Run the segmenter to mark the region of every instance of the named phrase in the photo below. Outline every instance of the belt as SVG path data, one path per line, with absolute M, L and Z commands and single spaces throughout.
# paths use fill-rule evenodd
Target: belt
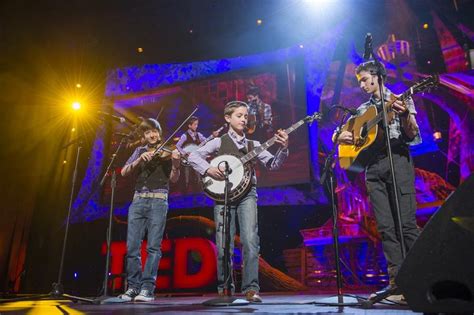
M 167 200 L 168 194 L 159 192 L 135 192 L 134 197 L 149 198 L 155 198 L 160 199 Z

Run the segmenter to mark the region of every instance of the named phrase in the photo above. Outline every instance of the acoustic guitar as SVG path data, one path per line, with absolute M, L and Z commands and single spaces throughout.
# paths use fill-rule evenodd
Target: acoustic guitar
M 354 140 L 354 144 L 339 144 L 338 151 L 338 155 L 339 163 L 341 168 L 355 172 L 362 172 L 378 150 L 383 149 L 384 129 L 379 127 L 379 123 L 383 120 L 383 111 L 378 112 L 376 105 L 370 105 L 363 114 L 350 117 L 347 122 L 343 125 L 342 130 L 351 132 Z M 392 109 L 393 103 L 398 100 L 404 101 L 415 94 L 436 87 L 440 78 L 436 75 L 432 75 L 420 81 L 405 91 L 399 96 L 391 95 L 390 99 L 385 104 L 389 124 L 395 117 L 395 113 Z

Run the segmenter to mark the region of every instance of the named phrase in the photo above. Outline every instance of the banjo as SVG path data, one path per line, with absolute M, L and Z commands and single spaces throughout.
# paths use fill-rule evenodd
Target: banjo
M 229 175 L 229 184 L 228 199 L 230 202 L 234 202 L 243 196 L 251 187 L 252 167 L 251 163 L 248 163 L 275 143 L 276 137 L 275 135 L 260 146 L 255 148 L 240 158 L 233 155 L 227 154 L 221 155 L 216 157 L 210 161 L 211 166 L 219 167 L 227 162 L 230 170 Z M 225 195 L 224 197 L 225 180 L 218 180 L 214 179 L 209 176 L 202 177 L 204 193 L 214 200 L 220 202 L 224 202 Z M 284 131 L 289 134 L 301 126 L 305 123 L 311 123 L 315 120 L 320 120 L 322 115 L 316 111 L 313 115 L 305 117 L 288 128 Z
M 182 149 L 186 154 L 186 156 L 188 156 L 194 151 L 203 146 L 208 142 L 214 139 L 214 135 L 211 134 L 209 137 L 204 140 L 198 145 L 194 143 L 189 143 L 182 148 Z M 183 157 L 181 161 L 182 166 L 186 166 L 186 167 L 190 166 L 189 162 L 188 162 L 186 157 L 184 157 Z M 228 125 L 226 124 L 225 124 L 219 128 L 216 132 L 219 133 Z

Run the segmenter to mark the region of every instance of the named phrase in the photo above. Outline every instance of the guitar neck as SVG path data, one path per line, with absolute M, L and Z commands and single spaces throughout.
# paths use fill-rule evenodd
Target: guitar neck
M 204 140 L 204 141 L 199 144 L 199 147 L 202 147 L 204 145 L 208 142 L 214 139 L 215 137 L 212 133 L 211 135 Z M 220 133 L 225 127 L 225 125 L 221 127 L 217 130 L 217 133 Z
M 381 110 L 375 117 L 374 119 L 370 120 L 367 124 L 367 128 L 370 129 L 381 121 L 383 120 L 383 113 Z M 398 97 L 395 99 L 404 101 L 414 94 L 413 90 L 413 86 L 405 91 Z M 392 105 L 394 101 L 390 101 L 385 104 L 385 109 L 388 114 L 391 111 Z
M 256 157 L 261 153 L 266 150 L 274 144 L 276 140 L 276 136 L 274 136 L 268 140 L 260 146 L 255 148 L 242 157 L 240 159 L 243 164 L 244 164 L 250 161 Z M 284 131 L 288 134 L 289 134 L 294 131 L 305 123 L 305 122 L 304 118 L 291 126 Z

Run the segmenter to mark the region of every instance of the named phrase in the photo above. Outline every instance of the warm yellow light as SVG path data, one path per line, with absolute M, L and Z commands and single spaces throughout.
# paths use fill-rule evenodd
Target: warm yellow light
M 137 51 L 140 53 L 141 53 L 145 50 L 141 47 L 140 47 L 136 49 L 138 50 Z
M 76 86 L 76 88 L 80 88 L 83 86 L 79 83 L 77 83 Z
M 68 162 L 65 160 L 63 160 L 63 164 L 66 164 Z
M 256 23 L 258 24 L 256 25 L 261 25 L 263 21 L 261 19 L 257 19 Z
M 77 102 L 73 102 L 72 104 L 72 108 L 77 111 L 78 110 L 81 108 L 81 104 L 80 103 L 76 101 Z
M 423 25 L 423 29 L 428 29 L 429 26 L 428 23 L 424 23 Z
M 72 127 L 71 132 L 75 132 L 76 130 L 77 129 L 73 128 Z

